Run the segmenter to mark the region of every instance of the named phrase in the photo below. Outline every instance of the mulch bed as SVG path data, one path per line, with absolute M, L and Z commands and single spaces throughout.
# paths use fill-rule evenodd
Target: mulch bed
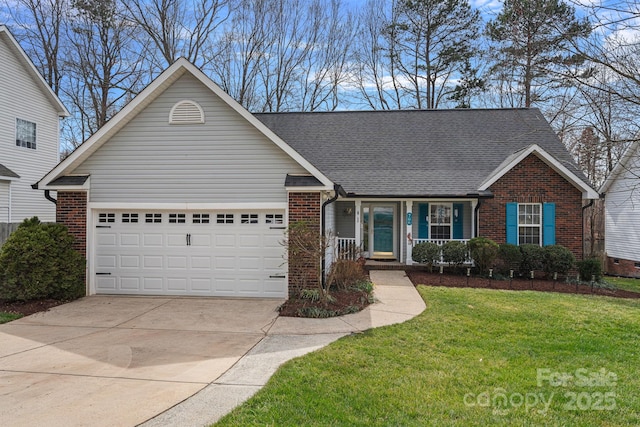
M 313 302 L 308 299 L 290 298 L 280 307 L 279 312 L 280 316 L 295 317 L 302 317 L 299 310 L 306 307 L 317 307 L 325 309 L 329 311 L 338 312 L 343 312 L 348 308 L 356 307 L 353 312 L 361 310 L 370 304 L 366 293 L 359 290 L 347 290 L 343 291 L 333 290 L 329 293 L 335 300 L 325 305 L 319 301 Z
M 556 281 L 550 280 L 515 278 L 511 280 L 498 280 L 475 276 L 469 276 L 447 273 L 448 274 L 431 273 L 423 271 L 407 271 L 407 275 L 414 285 L 421 284 L 433 286 L 460 287 L 514 290 L 533 290 L 537 291 L 579 294 L 589 294 L 623 298 L 640 298 L 640 293 L 618 289 L 610 289 L 601 287 L 582 284 L 578 285 L 564 282 L 560 280 Z
M 46 299 L 42 300 L 37 300 L 22 302 L 7 302 L 3 300 L 0 300 L 0 312 L 19 314 L 26 316 L 39 312 L 46 311 L 53 307 L 66 303 L 67 301 L 56 300 L 52 299 Z

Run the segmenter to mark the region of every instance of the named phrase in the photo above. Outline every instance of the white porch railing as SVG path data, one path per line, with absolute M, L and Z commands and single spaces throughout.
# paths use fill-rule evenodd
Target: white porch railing
M 341 238 L 336 238 L 337 251 L 337 255 L 338 259 L 357 260 L 361 253 L 361 250 L 359 246 L 357 246 L 355 238 Z
M 456 241 L 461 242 L 466 244 L 470 239 L 419 239 L 421 238 L 415 239 L 414 237 L 412 247 L 420 243 L 427 242 L 431 242 L 436 244 L 441 247 L 447 242 Z M 472 264 L 473 261 L 469 252 L 467 251 L 466 257 L 465 264 Z M 441 253 L 439 263 L 444 264 L 444 262 Z

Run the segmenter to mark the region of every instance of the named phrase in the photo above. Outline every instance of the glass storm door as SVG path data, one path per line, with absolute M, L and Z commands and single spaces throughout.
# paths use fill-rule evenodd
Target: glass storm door
M 395 206 L 391 205 L 372 205 L 370 219 L 373 221 L 369 229 L 372 235 L 368 241 L 373 242 L 373 258 L 395 258 L 394 250 L 395 234 L 394 236 L 395 224 Z

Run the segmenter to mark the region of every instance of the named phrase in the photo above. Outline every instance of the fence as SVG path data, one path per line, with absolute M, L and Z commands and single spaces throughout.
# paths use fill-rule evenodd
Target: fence
M 6 241 L 11 233 L 17 229 L 20 224 L 21 223 L 0 223 L 0 247 Z

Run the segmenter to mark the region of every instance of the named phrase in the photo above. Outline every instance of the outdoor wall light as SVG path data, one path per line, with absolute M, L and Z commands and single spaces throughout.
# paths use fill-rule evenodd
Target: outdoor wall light
M 353 213 L 353 208 L 348 207 L 350 208 L 345 208 L 343 211 L 344 215 L 347 216 L 351 216 Z

